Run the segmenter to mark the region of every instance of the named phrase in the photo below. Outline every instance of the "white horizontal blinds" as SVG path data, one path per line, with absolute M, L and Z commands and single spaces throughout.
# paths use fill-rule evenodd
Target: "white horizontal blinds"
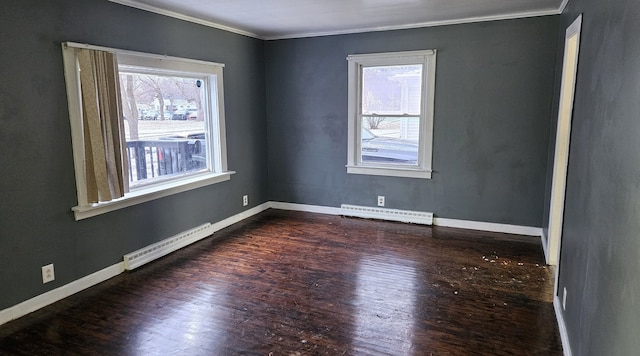
M 85 167 L 87 194 L 87 203 L 103 202 L 122 197 L 128 190 L 128 168 L 124 160 L 126 148 L 121 110 L 121 99 L 116 56 L 112 53 L 96 50 L 78 49 L 78 58 L 80 74 L 85 154 Z

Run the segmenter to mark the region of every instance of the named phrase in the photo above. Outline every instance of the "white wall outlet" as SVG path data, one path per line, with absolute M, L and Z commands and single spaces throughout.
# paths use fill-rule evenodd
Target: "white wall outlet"
M 244 195 L 243 198 L 243 206 L 247 206 L 248 204 L 248 195 Z
M 54 269 L 54 265 L 52 264 L 48 264 L 50 265 L 42 266 L 42 274 L 43 284 L 46 283 L 53 281 L 55 278 Z
M 385 204 L 385 196 L 378 196 L 377 199 L 377 205 L 383 207 Z
M 563 287 L 563 291 L 562 304 L 563 311 L 566 310 L 566 305 L 567 291 L 566 287 Z

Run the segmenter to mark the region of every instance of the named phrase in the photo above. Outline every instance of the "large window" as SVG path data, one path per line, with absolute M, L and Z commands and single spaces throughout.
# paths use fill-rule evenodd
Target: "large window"
M 349 62 L 349 143 L 347 169 L 347 173 L 422 178 L 431 178 L 431 172 L 436 54 L 435 50 L 421 51 L 352 55 L 347 58 Z
M 225 143 L 222 64 L 69 43 L 64 43 L 63 48 L 76 173 L 76 183 L 78 194 L 78 206 L 73 208 L 77 220 L 171 194 L 227 180 L 232 172 L 227 171 Z

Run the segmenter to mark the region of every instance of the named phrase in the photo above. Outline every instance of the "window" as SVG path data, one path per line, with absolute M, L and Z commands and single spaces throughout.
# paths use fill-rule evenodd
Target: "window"
M 431 178 L 431 173 L 436 54 L 435 50 L 352 55 L 347 58 L 349 64 L 349 113 L 348 136 L 349 141 L 347 167 L 347 173 L 419 178 Z
M 227 171 L 224 119 L 223 80 L 223 64 L 112 49 L 64 42 L 63 49 L 78 196 L 78 206 L 73 208 L 77 220 L 176 193 L 227 180 L 233 172 Z M 99 65 L 93 67 L 89 64 L 101 63 L 103 54 L 107 60 L 106 70 L 102 72 Z M 95 58 L 99 60 L 91 62 L 86 58 Z M 107 182 L 102 188 L 101 181 Z M 108 88 L 103 93 L 101 87 Z

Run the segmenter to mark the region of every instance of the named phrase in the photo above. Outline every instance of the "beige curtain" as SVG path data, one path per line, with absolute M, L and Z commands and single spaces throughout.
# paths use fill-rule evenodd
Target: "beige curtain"
M 124 135 L 120 89 L 117 66 L 117 60 L 114 54 L 102 51 L 79 49 L 78 56 L 80 70 L 85 152 L 85 161 L 87 196 L 88 203 L 94 203 L 107 201 L 121 197 L 129 190 L 128 183 L 128 162 L 126 158 L 126 143 Z

